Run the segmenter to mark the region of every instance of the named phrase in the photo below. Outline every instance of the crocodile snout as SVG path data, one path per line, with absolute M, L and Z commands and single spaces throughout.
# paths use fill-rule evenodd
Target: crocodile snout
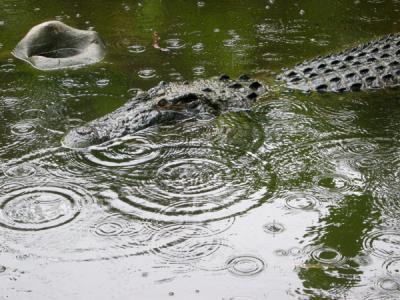
M 68 132 L 66 136 L 62 139 L 62 145 L 67 148 L 77 149 L 90 147 L 88 146 L 98 144 L 102 141 L 101 140 L 97 131 L 95 128 L 87 126 L 84 126 L 75 128 Z

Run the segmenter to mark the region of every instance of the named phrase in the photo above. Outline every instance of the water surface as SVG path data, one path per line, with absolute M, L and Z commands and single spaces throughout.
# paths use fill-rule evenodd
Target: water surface
M 309 58 L 349 47 L 399 30 L 400 1 L 262 1 L 258 0 L 216 1 L 151 0 L 135 1 L 65 1 L 3 0 L 0 6 L 0 299 L 329 299 L 398 299 L 400 295 L 399 170 L 399 141 L 400 111 L 398 90 L 342 94 L 301 94 L 275 85 L 274 78 L 281 70 Z M 263 97 L 251 111 L 228 113 L 215 119 L 151 128 L 81 153 L 62 148 L 59 141 L 68 130 L 114 110 L 141 90 L 145 90 L 161 81 L 178 81 L 215 76 L 224 73 L 235 77 L 245 73 L 267 82 L 273 90 Z M 41 72 L 11 57 L 10 51 L 32 26 L 54 18 L 74 27 L 97 30 L 107 44 L 107 55 L 101 63 L 76 70 Z M 160 46 L 171 51 L 160 51 L 152 47 L 152 34 L 156 31 L 160 37 Z

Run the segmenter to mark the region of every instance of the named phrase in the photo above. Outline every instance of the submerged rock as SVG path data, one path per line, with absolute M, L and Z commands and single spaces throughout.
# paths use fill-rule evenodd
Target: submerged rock
M 17 45 L 12 53 L 16 57 L 29 63 L 36 68 L 42 70 L 50 70 L 66 68 L 77 67 L 95 63 L 103 59 L 105 52 L 105 47 L 99 36 L 95 31 L 75 29 L 59 21 L 48 21 L 33 27 Z

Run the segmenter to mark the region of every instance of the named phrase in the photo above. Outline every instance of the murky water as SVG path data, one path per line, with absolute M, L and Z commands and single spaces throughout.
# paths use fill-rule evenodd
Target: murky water
M 0 299 L 369 299 L 398 299 L 400 295 L 400 262 L 399 141 L 400 111 L 398 90 L 365 93 L 306 95 L 276 87 L 249 112 L 228 113 L 215 119 L 151 128 L 82 152 L 63 149 L 59 142 L 67 130 L 114 110 L 142 89 L 147 89 L 159 81 L 189 80 L 227 73 L 234 77 L 247 72 L 273 86 L 274 76 L 281 68 L 389 33 L 400 31 L 400 1 L 210 1 L 66 1 L 2 0 L 0 7 Z M 38 71 L 12 57 L 9 52 L 32 26 L 50 19 L 62 20 L 73 27 L 97 29 L 107 45 L 107 56 L 103 62 L 86 68 L 51 72 Z M 154 30 L 161 37 L 160 46 L 170 51 L 161 51 L 151 47 Z

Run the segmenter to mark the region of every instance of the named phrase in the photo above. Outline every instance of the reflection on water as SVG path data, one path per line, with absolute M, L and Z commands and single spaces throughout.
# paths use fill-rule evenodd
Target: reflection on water
M 398 90 L 347 94 L 305 94 L 289 91 L 272 80 L 277 72 L 303 60 L 399 30 L 400 1 L 333 1 L 329 2 L 245 1 L 92 1 L 64 2 L 60 1 L 4 0 L 0 5 L 0 111 L 0 299 L 188 299 L 398 299 L 400 295 L 399 176 L 399 120 Z M 249 111 L 228 113 L 217 118 L 186 122 L 152 128 L 78 152 L 60 147 L 60 140 L 66 131 L 113 110 L 135 95 L 161 81 L 180 81 L 224 74 L 236 77 L 247 72 L 270 85 L 270 91 Z M 100 32 L 109 50 L 104 61 L 87 68 L 46 73 L 35 70 L 11 57 L 10 51 L 31 26 L 50 19 L 57 19 L 76 27 Z M 153 34 L 158 32 L 160 49 L 153 48 Z

